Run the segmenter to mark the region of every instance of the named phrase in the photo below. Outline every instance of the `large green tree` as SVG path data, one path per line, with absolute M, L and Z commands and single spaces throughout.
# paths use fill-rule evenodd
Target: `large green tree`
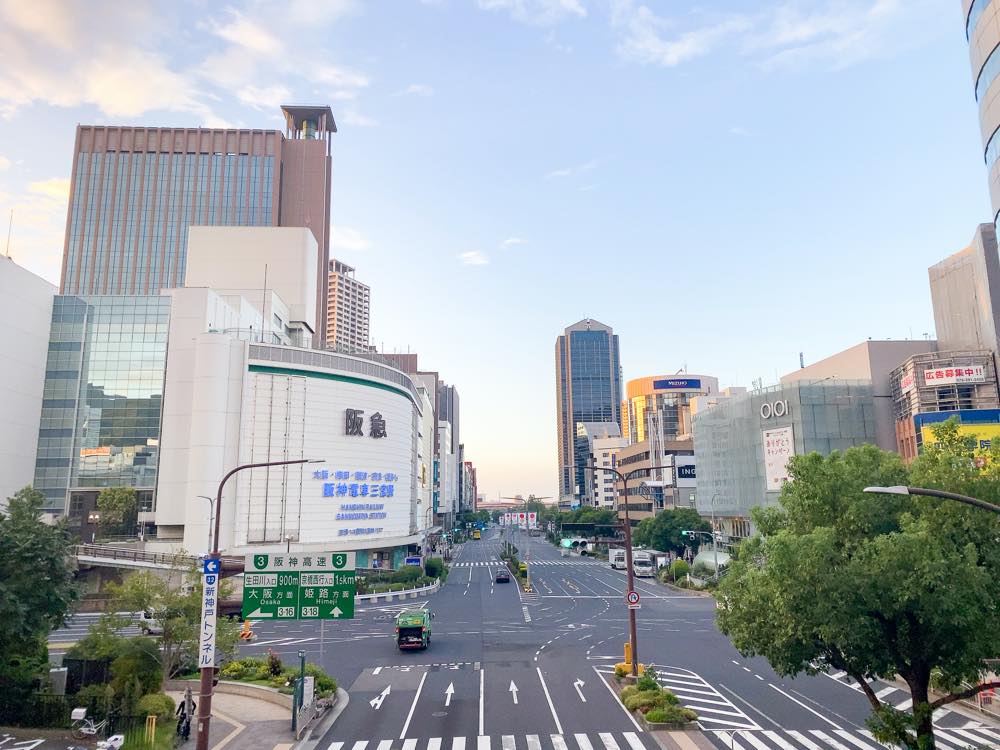
M 779 674 L 788 676 L 831 668 L 846 672 L 856 680 L 874 708 L 869 723 L 877 739 L 914 750 L 934 749 L 932 710 L 999 684 L 983 683 L 986 659 L 999 656 L 996 638 L 1000 622 L 1000 516 L 956 503 L 913 496 L 863 493 L 865 486 L 921 485 L 970 494 L 1000 505 L 1000 484 L 995 477 L 1000 458 L 1000 445 L 982 453 L 952 425 L 947 423 L 938 430 L 939 441 L 907 468 L 897 456 L 868 445 L 823 457 L 816 453 L 792 458 L 789 467 L 792 480 L 782 490 L 780 505 L 753 513 L 759 534 L 743 544 L 719 590 L 718 624 L 744 655 L 764 655 Z M 898 675 L 908 684 L 913 704 L 912 715 L 882 704 L 869 683 L 876 678 L 891 680 Z M 941 695 L 931 697 L 932 674 Z
M 65 523 L 47 524 L 43 520 L 44 495 L 26 486 L 8 499 L 6 510 L 0 510 L 0 704 L 17 699 L 16 695 L 29 689 L 35 678 L 44 671 L 47 662 L 46 637 L 50 631 L 62 625 L 71 605 L 79 596 L 74 580 L 75 567 L 70 535 Z
M 635 545 L 647 546 L 659 551 L 670 552 L 681 555 L 688 546 L 695 551 L 706 537 L 683 537 L 681 532 L 687 530 L 710 532 L 712 526 L 693 509 L 687 507 L 679 509 L 665 510 L 650 518 L 644 519 L 638 524 L 633 533 L 633 541 Z

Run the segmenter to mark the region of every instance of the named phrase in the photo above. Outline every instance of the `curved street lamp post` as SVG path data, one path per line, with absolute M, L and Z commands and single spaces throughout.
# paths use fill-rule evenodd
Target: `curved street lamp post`
M 237 466 L 224 475 L 218 487 L 214 505 L 215 516 L 212 540 L 212 550 L 205 559 L 220 560 L 219 543 L 222 493 L 226 482 L 235 474 L 245 469 L 313 463 L 324 463 L 323 459 L 297 459 L 291 460 L 251 463 Z M 208 750 L 209 730 L 213 689 L 213 682 L 215 666 L 201 667 L 198 712 L 198 726 L 196 742 L 196 750 Z
M 641 472 L 650 472 L 657 469 L 671 468 L 666 465 L 661 465 L 638 468 L 624 474 L 614 468 L 597 466 L 586 464 L 585 468 L 613 473 L 622 482 L 625 499 L 624 507 L 625 517 L 625 541 L 627 594 L 634 590 L 634 574 L 632 564 L 632 536 L 629 512 L 628 479 Z M 631 670 L 633 676 L 638 676 L 637 630 L 635 609 L 629 608 L 629 637 L 631 656 Z
M 866 493 L 876 493 L 906 495 L 918 495 L 952 500 L 994 513 L 1000 514 L 1000 506 L 969 496 L 935 489 L 903 486 L 890 486 L 886 487 L 873 486 L 862 489 Z

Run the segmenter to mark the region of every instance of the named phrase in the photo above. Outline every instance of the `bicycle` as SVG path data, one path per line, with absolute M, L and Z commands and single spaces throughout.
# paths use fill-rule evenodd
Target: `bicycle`
M 109 727 L 109 720 L 106 718 L 96 723 L 92 718 L 86 718 L 73 723 L 71 728 L 72 736 L 76 739 L 84 739 L 90 737 L 94 737 Z

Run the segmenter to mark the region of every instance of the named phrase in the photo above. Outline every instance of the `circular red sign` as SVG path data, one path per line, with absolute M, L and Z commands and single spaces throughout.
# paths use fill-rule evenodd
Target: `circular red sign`
M 640 600 L 640 594 L 636 591 L 629 591 L 626 596 L 626 600 L 628 604 L 638 604 Z

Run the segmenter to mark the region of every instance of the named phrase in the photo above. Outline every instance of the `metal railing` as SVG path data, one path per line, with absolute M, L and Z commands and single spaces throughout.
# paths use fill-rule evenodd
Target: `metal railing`
M 193 567 L 200 558 L 179 553 L 149 552 L 144 550 L 132 549 L 107 545 L 81 544 L 76 546 L 76 556 L 112 560 L 116 560 L 150 564 L 163 567 L 178 568 Z M 243 565 L 243 557 L 224 557 L 223 562 L 229 561 Z

